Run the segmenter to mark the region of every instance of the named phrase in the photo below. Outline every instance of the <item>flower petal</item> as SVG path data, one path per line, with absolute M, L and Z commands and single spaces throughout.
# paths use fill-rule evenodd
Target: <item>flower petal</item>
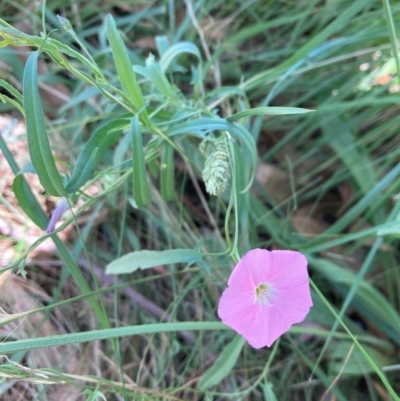
M 255 303 L 234 314 L 222 318 L 220 314 L 223 323 L 229 326 L 238 333 L 244 336 L 251 346 L 255 348 L 260 348 L 268 344 L 268 323 L 269 321 L 268 314 L 262 313 L 262 305 Z
M 288 318 L 276 304 L 275 306 L 271 307 L 269 313 L 270 324 L 268 333 L 267 338 L 267 346 L 271 346 L 274 341 L 279 337 L 290 329 L 292 323 L 290 323 Z
M 218 316 L 224 321 L 231 318 L 231 317 L 235 318 L 235 316 L 245 310 L 254 305 L 255 301 L 253 292 L 245 292 L 229 287 L 223 293 L 220 299 L 218 309 Z
M 287 250 L 282 251 L 276 250 L 271 252 L 271 267 L 269 271 L 268 283 L 274 287 L 286 286 L 285 287 L 295 286 L 301 283 L 308 283 L 307 260 L 305 256 L 299 252 Z
M 276 318 L 271 319 L 271 312 L 273 309 L 266 304 L 256 303 L 251 306 L 243 310 L 235 315 L 223 320 L 223 322 L 245 337 L 245 338 L 251 346 L 257 349 L 267 346 L 270 347 L 277 338 L 287 330 L 287 322 L 283 321 L 281 323 L 277 323 Z M 277 315 L 279 318 L 279 311 Z
M 223 323 L 227 325 L 246 338 L 246 340 L 250 342 L 249 338 L 251 339 L 254 332 L 253 326 L 255 326 L 257 321 L 256 317 L 257 315 L 257 311 L 258 305 L 254 303 L 253 305 L 233 315 L 228 316 L 222 319 L 221 319 Z
M 254 291 L 255 287 L 249 266 L 248 260 L 244 256 L 237 264 L 233 270 L 230 277 L 228 281 L 228 286 L 236 289 L 242 291 Z
M 308 281 L 303 284 L 296 286 L 281 288 L 274 288 L 270 301 L 273 306 L 279 309 L 282 315 L 289 326 L 293 324 L 302 322 L 308 313 L 312 305 L 312 301 Z
M 241 261 L 247 265 L 252 277 L 255 289 L 257 287 L 261 284 L 267 282 L 269 277 L 272 263 L 271 258 L 271 252 L 264 249 L 253 249 L 244 255 Z
M 267 346 L 270 347 L 276 338 L 271 339 L 270 334 L 270 327 L 271 323 L 270 312 L 270 307 L 266 304 L 262 304 L 258 303 L 253 314 L 254 320 L 253 325 L 249 325 L 244 328 L 242 335 L 244 336 L 251 346 L 257 349 Z

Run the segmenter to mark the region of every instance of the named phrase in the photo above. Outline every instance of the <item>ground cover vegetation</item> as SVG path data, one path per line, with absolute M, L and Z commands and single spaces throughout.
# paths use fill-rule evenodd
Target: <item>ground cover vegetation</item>
M 399 2 L 360 0 L 303 1 L 171 0 L 146 2 L 94 0 L 32 2 L 7 0 L 0 3 L 0 257 L 2 270 L 0 276 L 0 399 L 5 400 L 340 400 L 399 400 L 400 301 L 399 238 L 400 229 L 399 60 L 396 33 L 399 23 Z M 218 304 L 233 269 L 246 252 L 259 248 L 272 251 L 291 250 L 305 272 L 304 254 L 307 259 L 313 305 L 305 320 L 265 347 L 255 349 L 217 317 Z M 260 302 L 268 301 L 270 288 L 262 282 L 255 290 Z M 265 345 L 247 331 L 253 345 Z M 223 314 L 229 321 L 229 305 L 223 304 Z M 234 302 L 231 290 L 226 302 Z

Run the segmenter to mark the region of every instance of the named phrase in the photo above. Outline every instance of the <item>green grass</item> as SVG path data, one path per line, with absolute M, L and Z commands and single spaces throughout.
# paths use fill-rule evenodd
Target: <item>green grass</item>
M 399 400 L 400 299 L 399 210 L 400 176 L 398 62 L 396 33 L 400 25 L 400 4 L 367 0 L 343 1 L 184 1 L 124 2 L 119 6 L 98 0 L 69 3 L 54 0 L 43 7 L 9 1 L 0 6 L 0 113 L 25 118 L 31 165 L 18 166 L 8 142 L 0 137 L 0 147 L 16 178 L 12 186 L 24 220 L 45 230 L 48 219 L 25 172 L 35 170 L 44 189 L 54 197 L 67 195 L 73 210 L 53 234 L 43 235 L 32 244 L 27 238 L 15 238 L 14 261 L 6 269 L 23 272 L 42 291 L 33 294 L 34 306 L 23 311 L 9 303 L 7 296 L 0 297 L 0 305 L 9 315 L 0 314 L 0 355 L 5 355 L 0 366 L 0 399 L 8 400 L 23 392 L 23 399 L 52 400 L 58 394 L 73 394 L 80 400 L 132 400 L 349 400 Z M 255 350 L 220 323 L 215 310 L 229 274 L 240 255 L 255 247 L 299 250 L 308 256 L 314 303 L 305 325 L 294 327 L 269 349 Z M 214 188 L 217 196 L 207 193 L 202 174 L 207 154 L 222 146 L 228 157 L 219 165 L 210 157 L 208 168 L 230 178 L 226 191 L 218 180 L 206 186 Z M 50 270 L 41 260 L 28 257 L 49 237 L 58 251 Z M 257 167 L 271 173 L 268 183 L 258 179 Z M 67 242 L 57 235 L 71 226 Z M 1 199 L 2 206 L 16 213 L 14 207 Z M 36 74 L 37 60 L 47 71 Z M 384 64 L 390 59 L 391 67 L 385 73 Z

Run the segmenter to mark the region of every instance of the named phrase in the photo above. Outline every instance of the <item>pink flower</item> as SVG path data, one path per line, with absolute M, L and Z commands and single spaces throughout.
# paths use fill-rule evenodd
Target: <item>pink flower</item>
M 223 293 L 218 306 L 218 314 L 224 324 L 228 325 L 240 334 L 244 336 L 251 346 L 258 348 L 271 345 L 277 338 L 290 329 L 292 324 L 302 322 L 312 306 L 307 269 L 307 258 L 299 252 L 286 250 L 269 251 L 262 249 L 255 249 L 248 252 L 239 262 L 234 269 L 228 281 L 228 287 Z

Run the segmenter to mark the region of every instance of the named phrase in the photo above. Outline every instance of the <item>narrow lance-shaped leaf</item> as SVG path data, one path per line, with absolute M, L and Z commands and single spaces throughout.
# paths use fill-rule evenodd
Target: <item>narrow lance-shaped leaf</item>
M 29 188 L 22 174 L 17 174 L 13 181 L 12 188 L 20 206 L 29 218 L 39 227 L 44 230 L 47 225 L 49 220 L 46 214 L 40 207 Z
M 229 374 L 234 366 L 243 347 L 245 343 L 244 337 L 236 335 L 234 339 L 225 347 L 222 353 L 215 362 L 210 369 L 207 370 L 202 376 L 199 383 L 199 389 L 204 390 L 218 384 L 222 380 Z
M 132 135 L 133 159 L 133 169 L 134 191 L 134 195 L 136 202 L 139 207 L 148 205 L 150 202 L 150 191 L 149 186 L 147 180 L 147 175 L 145 161 L 142 138 L 138 118 L 137 116 L 134 118 L 132 118 L 132 127 L 131 131 Z
M 107 123 L 96 131 L 85 145 L 78 158 L 70 180 L 66 186 L 67 191 L 71 193 L 76 191 L 90 179 L 92 178 L 94 169 L 100 161 L 100 157 L 104 152 L 109 144 L 116 140 L 113 135 L 116 131 L 120 131 L 130 124 L 128 119 L 116 119 Z M 93 156 L 95 151 L 97 150 L 95 159 Z M 99 151 L 101 147 L 103 151 Z
M 173 155 L 174 149 L 169 143 L 165 143 L 162 150 L 161 165 L 161 194 L 165 201 L 169 201 L 174 199 L 175 195 L 174 186 L 174 164 Z
M 119 79 L 124 90 L 127 94 L 133 105 L 139 112 L 144 106 L 144 101 L 140 86 L 138 85 L 133 67 L 129 58 L 127 50 L 120 34 L 117 29 L 115 21 L 111 15 L 108 15 L 106 19 L 106 29 L 107 35 L 111 48 Z M 147 121 L 147 115 L 145 109 L 141 114 Z
M 160 251 L 150 251 L 146 250 L 131 252 L 113 261 L 106 266 L 106 273 L 111 274 L 124 274 L 131 273 L 139 269 L 145 269 L 160 265 L 180 263 L 184 263 L 191 265 L 200 261 L 202 256 L 197 246 L 195 249 L 179 249 Z
M 55 196 L 66 196 L 67 193 L 63 185 L 62 178 L 57 170 L 50 146 L 46 129 L 38 88 L 37 66 L 39 53 L 35 50 L 29 57 L 26 64 L 23 81 L 23 103 L 25 112 L 29 152 L 32 163 L 38 175 L 40 182 L 48 194 Z
M 292 107 L 258 107 L 260 108 L 255 108 L 239 112 L 227 118 L 228 121 L 234 121 L 243 118 L 255 115 L 271 115 L 269 116 L 278 115 L 300 114 L 307 113 L 313 111 L 308 109 Z

